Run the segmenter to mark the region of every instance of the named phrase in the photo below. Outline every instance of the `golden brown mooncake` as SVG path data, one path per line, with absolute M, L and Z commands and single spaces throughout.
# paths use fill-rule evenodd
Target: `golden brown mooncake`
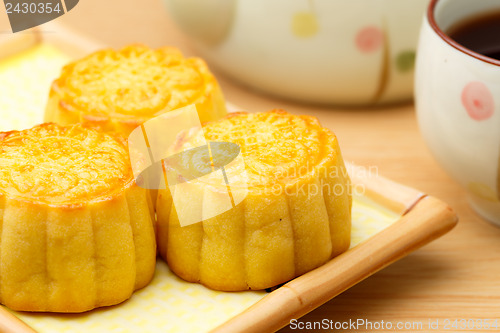
M 263 113 L 233 113 L 220 120 L 207 123 L 202 131 L 180 136 L 179 142 L 174 145 L 176 151 L 184 151 L 202 144 L 204 140 L 211 142 L 231 142 L 239 145 L 243 155 L 247 193 L 242 201 L 221 214 L 198 223 L 185 226 L 180 225 L 176 208 L 173 204 L 170 190 L 160 190 L 157 203 L 158 232 L 157 240 L 161 256 L 167 261 L 172 271 L 185 280 L 200 283 L 217 290 L 231 291 L 265 289 L 288 281 L 321 265 L 349 248 L 351 225 L 351 204 L 350 181 L 344 165 L 336 136 L 329 130 L 321 126 L 316 118 L 308 116 L 295 116 L 279 109 Z M 197 197 L 186 198 L 193 210 L 209 211 L 218 204 L 217 196 L 228 187 L 214 177 L 210 180 L 205 179 Z M 227 166 L 225 171 L 229 178 L 237 181 L 229 184 L 233 193 L 243 187 L 231 166 Z M 198 168 L 197 161 L 186 161 L 190 168 Z M 165 169 L 172 167 L 164 164 Z
M 98 307 L 117 304 L 129 298 L 135 290 L 146 286 L 152 278 L 155 267 L 156 247 L 151 206 L 148 192 L 135 184 L 124 139 L 118 136 L 101 133 L 81 125 L 63 126 L 52 124 L 43 124 L 27 130 L 0 133 L 0 302 L 12 309 L 24 311 L 81 312 Z
M 218 83 L 203 60 L 199 58 L 184 58 L 178 49 L 171 47 L 165 47 L 154 50 L 142 45 L 130 45 L 118 51 L 107 49 L 96 52 L 80 60 L 70 63 L 63 68 L 60 77 L 52 83 L 45 115 L 45 121 L 66 125 L 81 122 L 101 130 L 118 132 L 126 136 L 135 128 L 147 120 L 165 112 L 192 104 L 196 105 L 202 123 L 220 118 L 227 113 L 223 96 Z

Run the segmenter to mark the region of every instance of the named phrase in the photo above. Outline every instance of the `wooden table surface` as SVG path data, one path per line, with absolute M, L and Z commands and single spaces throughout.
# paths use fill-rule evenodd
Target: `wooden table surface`
M 428 322 L 439 320 L 439 331 L 457 331 L 452 328 L 445 330 L 445 319 L 473 319 L 500 318 L 500 229 L 483 220 L 468 206 L 464 190 L 447 175 L 434 160 L 419 133 L 412 103 L 375 109 L 349 109 L 300 105 L 259 94 L 232 81 L 215 70 L 227 99 L 246 110 L 253 111 L 262 111 L 274 108 L 282 108 L 297 114 L 311 114 L 317 116 L 324 125 L 332 129 L 338 136 L 345 159 L 364 166 L 377 166 L 380 174 L 398 182 L 411 186 L 447 202 L 461 217 L 458 226 L 448 234 L 376 274 L 305 316 L 300 321 L 318 321 L 326 319 L 338 322 L 360 319 L 374 321 L 409 322 L 422 322 L 423 331 L 437 331 L 429 329 Z M 176 45 L 187 55 L 195 54 L 188 42 L 171 21 L 160 0 L 82 0 L 76 8 L 58 21 L 110 46 L 119 47 L 132 42 L 142 42 L 154 47 L 165 45 Z M 293 331 L 288 326 L 283 332 Z

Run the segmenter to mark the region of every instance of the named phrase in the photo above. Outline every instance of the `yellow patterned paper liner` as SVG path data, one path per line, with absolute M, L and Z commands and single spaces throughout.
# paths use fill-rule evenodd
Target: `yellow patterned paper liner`
M 74 333 L 105 332 L 114 333 L 137 332 L 204 332 L 216 327 L 238 314 L 267 295 L 267 292 L 220 292 L 211 290 L 201 285 L 185 282 L 174 275 L 163 261 L 159 260 L 154 278 L 150 285 L 134 294 L 131 299 L 119 305 L 95 310 L 81 314 L 58 314 L 15 312 L 17 316 L 41 333 L 70 332 Z M 49 45 L 42 45 L 11 58 L 5 60 L 0 63 L 0 131 L 28 128 L 41 122 L 51 81 L 58 76 L 61 68 L 70 58 Z M 399 216 L 365 197 L 354 197 L 353 209 L 352 247 L 367 239 L 398 220 Z
M 19 130 L 28 128 L 43 122 L 43 114 L 48 99 L 48 95 L 52 81 L 59 76 L 62 66 L 69 62 L 71 58 L 50 45 L 42 44 L 18 55 L 8 58 L 0 62 L 0 131 Z

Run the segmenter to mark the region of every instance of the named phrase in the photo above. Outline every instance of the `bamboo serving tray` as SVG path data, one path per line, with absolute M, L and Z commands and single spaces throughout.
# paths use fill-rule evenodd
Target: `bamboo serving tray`
M 209 331 L 216 332 L 263 332 L 277 330 L 326 302 L 376 272 L 452 229 L 457 222 L 457 217 L 447 205 L 439 200 L 371 173 L 359 166 L 347 165 L 352 181 L 363 193 L 354 197 L 352 246 L 348 251 L 316 269 L 289 282 L 269 293 L 252 291 L 233 293 L 212 291 L 200 285 L 188 283 L 178 278 L 170 272 L 166 264 L 159 260 L 154 279 L 149 286 L 135 293 L 131 299 L 121 304 L 80 314 L 19 313 L 0 306 L 0 332 L 135 332 L 139 331 L 156 332 L 174 331 L 191 332 Z M 22 35 L 0 35 L 0 85 L 8 84 L 11 90 L 0 92 L 0 130 L 21 129 L 41 122 L 50 83 L 59 73 L 61 66 L 71 59 L 82 56 L 103 46 L 51 23 L 42 26 L 51 34 L 44 34 L 37 31 Z

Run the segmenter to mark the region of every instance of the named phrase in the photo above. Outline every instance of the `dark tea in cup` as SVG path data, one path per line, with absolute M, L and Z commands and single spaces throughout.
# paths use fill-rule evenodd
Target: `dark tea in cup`
M 456 24 L 449 29 L 447 33 L 453 40 L 465 47 L 475 52 L 494 59 L 500 60 L 500 11 L 486 13 L 477 15 Z

